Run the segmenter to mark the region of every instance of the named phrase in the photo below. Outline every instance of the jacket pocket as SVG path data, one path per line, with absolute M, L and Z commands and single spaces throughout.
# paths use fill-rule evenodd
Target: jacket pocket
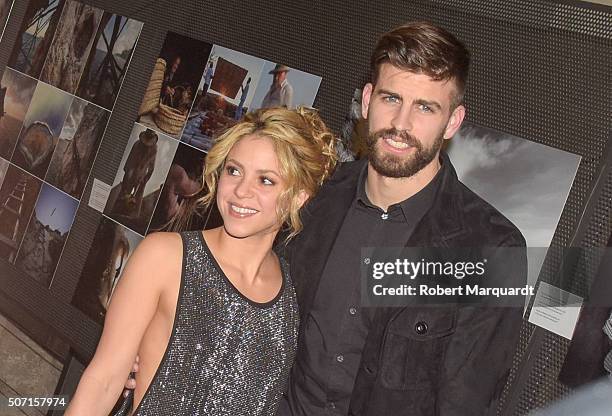
M 425 389 L 430 389 L 437 384 L 442 363 L 448 342 L 456 327 L 456 314 L 454 308 L 432 308 L 420 309 L 408 308 L 404 310 L 389 324 L 382 351 L 381 362 L 381 382 L 383 387 L 396 390 Z

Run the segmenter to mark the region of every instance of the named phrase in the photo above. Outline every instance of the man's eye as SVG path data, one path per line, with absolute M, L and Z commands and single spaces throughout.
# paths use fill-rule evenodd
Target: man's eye
M 399 97 L 390 95 L 392 96 L 385 96 L 384 95 L 383 100 L 388 102 L 395 103 L 399 102 Z
M 422 104 L 419 105 L 420 110 L 427 113 L 431 113 L 433 112 L 432 108 L 426 105 Z

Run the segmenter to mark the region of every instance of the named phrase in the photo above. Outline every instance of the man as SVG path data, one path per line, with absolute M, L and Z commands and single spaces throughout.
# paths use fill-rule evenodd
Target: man
M 293 88 L 287 79 L 287 74 L 290 68 L 284 65 L 276 64 L 275 68 L 268 73 L 273 75 L 273 81 L 261 104 L 261 108 L 280 107 L 292 108 L 293 92 Z
M 169 67 L 165 71 L 161 90 L 161 94 L 160 101 L 164 104 L 175 108 L 175 96 L 176 82 L 174 79 L 176 73 L 181 63 L 181 57 L 177 55 L 173 58 Z
M 210 88 L 211 83 L 214 76 L 213 61 L 209 61 L 205 71 L 204 78 L 204 83 L 202 93 L 202 97 L 205 97 L 209 88 Z
M 363 88 L 362 111 L 369 124 L 369 159 L 342 164 L 303 212 L 304 229 L 287 248 L 301 315 L 298 351 L 288 390 L 277 415 L 434 415 L 473 416 L 493 412 L 506 380 L 522 319 L 522 308 L 502 308 L 486 309 L 472 305 L 438 307 L 360 308 L 360 260 L 362 247 L 425 247 L 524 246 L 525 242 L 517 228 L 491 206 L 460 183 L 450 161 L 441 149 L 443 142 L 451 138 L 459 128 L 466 114 L 462 99 L 469 66 L 469 52 L 453 35 L 428 23 L 412 23 L 383 34 L 371 58 L 372 80 Z M 525 263 L 520 261 L 515 274 L 524 277 Z
M 242 116 L 243 110 L 244 105 L 249 91 L 251 79 L 250 76 L 247 80 L 245 85 L 241 85 L 240 89 L 241 93 L 241 95 L 239 99 L 239 103 L 236 109 L 235 116 L 235 120 L 240 120 Z
M 139 138 L 132 146 L 123 168 L 124 174 L 120 185 L 120 189 L 118 197 L 112 209 L 112 213 L 126 215 L 131 218 L 136 218 L 140 216 L 142 208 L 145 187 L 154 170 L 158 147 L 157 148 L 158 136 L 152 129 L 147 129 L 139 133 Z

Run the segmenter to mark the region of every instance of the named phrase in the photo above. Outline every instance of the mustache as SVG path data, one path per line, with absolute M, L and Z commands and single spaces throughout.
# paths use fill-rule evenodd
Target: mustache
M 395 128 L 388 128 L 384 129 L 381 129 L 377 131 L 370 134 L 371 138 L 375 141 L 380 138 L 390 138 L 397 141 L 399 139 L 407 144 L 412 147 L 420 147 L 420 143 L 416 137 L 404 130 L 399 130 Z

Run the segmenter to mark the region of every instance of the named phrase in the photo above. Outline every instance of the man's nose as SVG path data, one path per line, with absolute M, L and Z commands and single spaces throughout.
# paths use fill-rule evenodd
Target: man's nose
M 412 112 L 410 106 L 406 105 L 402 105 L 397 107 L 395 111 L 391 120 L 391 126 L 400 131 L 411 131 L 412 127 Z

